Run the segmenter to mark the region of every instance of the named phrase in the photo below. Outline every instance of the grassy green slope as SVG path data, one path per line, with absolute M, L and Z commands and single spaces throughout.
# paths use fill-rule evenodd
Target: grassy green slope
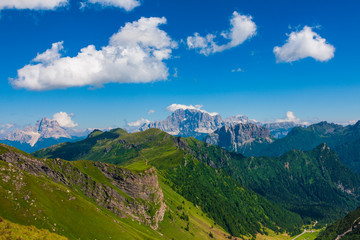
M 63 235 L 71 239 L 109 239 L 116 237 L 126 239 L 156 238 L 157 234 L 153 232 L 148 235 L 145 233 L 150 231 L 148 227 L 141 226 L 127 219 L 121 219 L 109 211 L 100 207 L 77 191 L 55 182 L 48 178 L 35 176 L 20 169 L 0 160 L 0 175 L 3 180 L 0 189 L 0 216 L 19 224 L 28 225 L 32 225 L 42 229 L 47 229 L 58 234 Z
M 148 131 L 131 134 L 127 134 L 120 130 L 116 130 L 112 132 L 121 131 L 117 136 L 109 139 L 101 135 L 111 133 L 96 134 L 96 139 L 92 138 L 76 143 L 70 143 L 66 145 L 59 145 L 37 152 L 37 156 L 48 157 L 66 157 L 64 153 L 69 154 L 70 149 L 75 149 L 69 160 L 83 159 L 98 160 L 120 164 L 135 169 L 149 168 L 152 164 L 159 169 L 169 169 L 168 174 L 175 167 L 182 164 L 185 154 L 191 155 L 209 166 L 221 169 L 240 183 L 274 202 L 280 203 L 288 209 L 297 213 L 306 218 L 321 220 L 321 222 L 331 222 L 355 208 L 359 203 L 358 199 L 360 182 L 359 176 L 353 173 L 341 164 L 337 156 L 326 147 L 322 152 L 322 146 L 308 152 L 292 151 L 279 157 L 272 157 L 246 158 L 239 154 L 231 153 L 216 146 L 212 146 L 191 138 L 175 138 L 156 129 L 149 129 Z M 314 125 L 308 129 L 297 128 L 291 133 L 300 136 L 295 131 L 304 131 L 310 134 L 314 133 L 325 137 L 337 133 L 342 135 L 346 128 L 332 124 L 323 123 Z M 80 146 L 91 143 L 90 150 L 85 151 Z M 314 137 L 315 142 L 322 142 Z M 167 177 L 171 178 L 171 174 Z M 182 194 L 186 194 L 184 190 Z
M 225 239 L 228 235 L 224 230 L 214 224 L 203 212 L 200 208 L 191 210 L 190 203 L 175 192 L 160 179 L 160 185 L 163 190 L 165 202 L 167 206 L 164 218 L 156 231 L 145 224 L 139 222 L 128 216 L 120 217 L 97 203 L 95 199 L 89 198 L 81 188 L 82 186 L 74 184 L 66 185 L 43 174 L 24 170 L 23 165 L 32 170 L 35 165 L 29 162 L 22 152 L 8 146 L 0 145 L 0 202 L 0 216 L 25 227 L 29 225 L 65 236 L 71 239 L 210 239 L 210 232 L 218 239 Z M 41 163 L 46 163 L 46 167 L 52 170 L 51 176 L 56 175 L 63 176 L 69 181 L 73 178 L 83 178 L 79 174 L 86 174 L 85 179 L 92 179 L 83 185 L 90 185 L 86 191 L 91 191 L 95 183 L 110 187 L 115 191 L 120 191 L 109 178 L 100 171 L 100 167 L 105 166 L 111 171 L 120 167 L 85 161 L 75 161 L 70 163 L 62 160 L 37 160 Z M 16 164 L 4 161 L 2 154 L 16 151 L 16 157 L 25 158 L 18 160 Z M 133 201 L 144 201 L 130 198 L 125 192 L 121 193 L 128 198 L 129 203 Z M 145 175 L 143 171 L 137 170 L 138 174 Z M 189 216 L 185 220 L 183 215 Z
M 180 148 L 176 143 L 176 138 L 157 129 L 150 129 L 144 132 L 129 134 L 122 133 L 112 138 L 104 138 L 101 133 L 75 144 L 62 144 L 34 153 L 40 157 L 63 157 L 71 160 L 84 159 L 115 163 L 135 171 L 140 171 L 155 166 L 161 173 L 173 189 L 198 206 L 221 226 L 235 236 L 253 234 L 263 231 L 263 226 L 279 231 L 287 231 L 295 233 L 302 223 L 300 217 L 268 201 L 240 185 L 220 169 L 216 170 L 195 158 L 185 150 Z M 82 149 L 81 146 L 88 146 L 93 145 L 90 149 Z
M 35 240 L 41 239 L 54 240 L 66 240 L 67 238 L 43 229 L 37 229 L 36 227 L 32 226 L 25 226 L 13 223 L 7 220 L 0 218 L 0 239 L 8 240 L 9 239 Z
M 305 218 L 307 217 L 325 222 L 330 222 L 342 216 L 356 207 L 359 203 L 358 196 L 360 192 L 360 177 L 344 166 L 342 164 L 336 154 L 323 144 L 311 151 L 305 152 L 293 150 L 279 157 L 269 157 L 247 158 L 235 153 L 230 153 L 216 146 L 211 146 L 190 138 L 185 140 L 188 148 L 192 151 L 194 155 L 211 165 L 221 168 L 238 181 L 263 196 L 275 202 L 280 203 L 290 210 L 298 213 Z

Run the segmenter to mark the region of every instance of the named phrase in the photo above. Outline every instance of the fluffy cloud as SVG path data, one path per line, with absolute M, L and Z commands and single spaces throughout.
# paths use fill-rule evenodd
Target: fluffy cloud
M 147 119 L 142 118 L 138 120 L 133 122 L 128 123 L 127 125 L 131 127 L 139 127 L 146 123 L 147 124 L 151 122 L 151 121 Z
M 286 113 L 286 117 L 283 119 L 277 119 L 276 122 L 300 122 L 300 119 L 295 116 L 294 112 L 290 111 L 287 111 Z
M 121 8 L 125 9 L 126 11 L 130 11 L 134 9 L 136 7 L 140 5 L 140 2 L 137 0 L 89 0 L 86 2 L 94 4 L 100 4 L 105 7 L 109 6 Z
M 63 127 L 68 128 L 72 128 L 77 126 L 79 125 L 72 120 L 73 114 L 68 114 L 65 112 L 58 112 L 60 113 L 55 113 L 53 116 L 53 120 L 56 120 L 62 128 Z
M 222 45 L 218 45 L 214 40 L 217 36 L 212 34 L 208 34 L 204 37 L 200 36 L 199 33 L 195 33 L 194 36 L 189 36 L 187 39 L 187 45 L 189 49 L 197 49 L 201 54 L 208 55 L 214 53 L 223 51 L 237 46 L 241 44 L 246 40 L 251 38 L 256 34 L 257 26 L 252 20 L 251 16 L 242 15 L 235 11 L 232 16 L 230 23 L 231 26 L 229 30 L 221 33 L 221 36 L 230 41 L 227 43 Z
M 0 10 L 3 9 L 23 9 L 42 10 L 52 10 L 58 7 L 64 6 L 68 4 L 68 0 L 1 0 L 0 3 Z
M 281 123 L 284 122 L 293 122 L 297 124 L 307 125 L 311 124 L 309 122 L 303 121 L 299 118 L 296 117 L 294 113 L 295 112 L 289 111 L 287 111 L 286 114 L 285 118 L 281 119 L 277 119 L 275 122 Z
M 59 7 L 66 6 L 69 2 L 69 0 L 0 0 L 0 9 L 20 9 L 43 10 L 53 10 Z M 110 6 L 125 9 L 127 11 L 131 11 L 136 7 L 140 6 L 140 2 L 137 0 L 87 0 L 80 3 L 82 8 L 89 4 L 99 4 L 106 7 Z
M 172 40 L 165 31 L 159 29 L 159 25 L 166 23 L 166 18 L 142 18 L 137 21 L 131 23 L 127 23 L 115 34 L 110 39 L 108 45 L 97 50 L 94 45 L 90 45 L 84 48 L 74 57 L 61 57 L 61 51 L 63 47 L 63 42 L 54 43 L 51 48 L 38 55 L 33 61 L 38 63 L 27 65 L 17 71 L 18 75 L 15 79 L 10 79 L 11 84 L 17 88 L 24 88 L 30 90 L 37 90 L 64 89 L 70 87 L 78 87 L 88 85 L 98 87 L 108 83 L 144 83 L 163 80 L 166 80 L 168 76 L 168 69 L 163 61 L 171 57 L 172 49 L 177 47 L 177 43 Z
M 219 114 L 215 112 L 211 113 L 210 113 L 206 111 L 201 109 L 204 106 L 202 105 L 188 105 L 176 104 L 172 104 L 167 107 L 166 110 L 170 112 L 173 112 L 179 109 L 185 110 L 187 109 L 192 110 L 196 110 L 201 112 L 210 114 L 211 116 L 215 116 Z
M 155 113 L 155 110 L 151 109 L 148 111 L 148 114 L 152 114 Z
M 281 47 L 277 46 L 273 49 L 275 55 L 278 62 L 291 62 L 310 57 L 322 62 L 330 60 L 334 57 L 335 47 L 332 45 L 326 42 L 326 40 L 313 31 L 311 27 L 305 26 L 302 30 L 290 33 L 288 38 L 285 44 Z
M 244 71 L 240 68 L 235 69 L 231 70 L 231 72 L 242 72 Z

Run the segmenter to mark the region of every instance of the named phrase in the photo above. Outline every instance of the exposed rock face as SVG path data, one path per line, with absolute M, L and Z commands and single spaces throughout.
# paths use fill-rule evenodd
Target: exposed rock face
M 9 133 L 4 139 L 11 141 L 16 141 L 20 143 L 28 143 L 33 147 L 40 139 L 53 138 L 55 139 L 64 138 L 72 139 L 70 135 L 65 129 L 60 126 L 56 120 L 52 120 L 47 118 L 43 118 L 42 120 L 37 121 L 34 127 L 29 126 L 21 130 L 17 129 L 13 132 Z
M 227 127 L 229 126 L 224 126 L 220 128 L 213 133 L 208 135 L 204 140 L 206 143 L 217 145 L 231 151 L 235 151 L 241 153 L 242 153 L 247 149 L 252 148 L 253 144 L 268 142 L 268 143 L 272 142 L 270 135 L 270 131 L 267 129 L 258 125 L 251 123 L 247 123 L 245 124 L 238 124 L 233 126 Z
M 42 138 L 53 138 L 57 139 L 62 137 L 63 138 L 71 138 L 70 134 L 63 128 L 62 128 L 56 120 L 52 120 L 48 118 L 43 118 L 43 119 L 36 122 L 34 130 L 39 133 Z
M 142 131 L 146 130 L 150 128 L 157 128 L 170 134 L 179 136 L 188 137 L 200 137 L 206 134 L 213 132 L 224 124 L 222 119 L 220 115 L 209 114 L 209 113 L 191 109 L 178 109 L 171 114 L 168 118 L 163 121 L 158 121 L 143 125 L 139 130 Z
M 7 135 L 4 139 L 11 141 L 16 141 L 22 144 L 23 143 L 27 143 L 32 146 L 34 146 L 39 139 L 40 137 L 40 133 L 33 131 L 35 130 L 31 127 L 27 127 L 21 130 L 17 129 Z
M 150 128 L 157 128 L 170 134 L 183 137 L 194 137 L 201 140 L 207 135 L 224 126 L 230 126 L 235 125 L 241 123 L 255 123 L 256 121 L 249 119 L 247 116 L 243 115 L 232 116 L 225 119 L 223 119 L 219 114 L 209 113 L 205 111 L 192 109 L 178 109 L 163 121 L 159 121 L 143 124 L 139 129 L 140 131 L 144 131 Z
M 147 123 L 144 124 L 137 130 L 144 131 L 150 128 L 157 128 L 172 135 L 184 137 L 194 137 L 202 141 L 207 135 L 224 126 L 230 127 L 239 124 L 252 123 L 269 129 L 271 135 L 277 138 L 285 137 L 289 131 L 296 126 L 301 126 L 294 122 L 284 122 L 262 123 L 255 120 L 251 119 L 244 115 L 231 116 L 224 119 L 218 114 L 210 113 L 201 110 L 191 109 L 178 109 L 165 119 L 166 120 Z
M 257 121 L 250 119 L 246 116 L 244 115 L 235 115 L 237 116 L 232 116 L 228 117 L 225 119 L 224 120 L 225 125 L 230 126 L 235 125 L 241 123 L 256 123 Z
M 88 134 L 88 130 L 85 131 L 72 129 L 66 129 L 60 126 L 56 120 L 52 120 L 48 118 L 44 118 L 41 120 L 37 121 L 34 126 L 28 126 L 23 129 L 16 129 L 12 131 L 3 137 L 0 141 L 5 144 L 18 148 L 26 152 L 31 152 L 56 144 L 69 141 L 74 141 L 79 140 L 83 138 Z
M 96 168 L 105 176 L 109 183 L 107 184 L 94 179 L 89 175 L 81 171 L 70 162 L 59 159 L 53 160 L 32 158 L 16 152 L 9 151 L 0 155 L 0 160 L 7 162 L 28 173 L 38 176 L 44 175 L 53 181 L 64 185 L 73 190 L 79 189 L 83 194 L 91 199 L 100 206 L 104 207 L 117 215 L 121 217 L 129 216 L 138 221 L 149 225 L 154 229 L 158 229 L 158 225 L 163 219 L 166 208 L 163 193 L 159 185 L 158 178 L 155 168 L 152 168 L 144 172 L 135 174 L 128 170 L 123 169 L 116 166 L 99 162 L 87 162 L 87 167 Z

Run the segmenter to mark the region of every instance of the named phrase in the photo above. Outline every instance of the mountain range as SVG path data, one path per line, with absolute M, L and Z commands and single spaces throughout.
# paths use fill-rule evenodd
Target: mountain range
M 291 130 L 288 135 L 283 138 L 277 139 L 272 139 L 272 141 L 266 141 L 259 139 L 252 148 L 244 148 L 234 149 L 234 142 L 225 142 L 231 132 L 218 132 L 219 136 L 217 137 L 218 141 L 212 141 L 207 138 L 210 143 L 218 144 L 227 149 L 237 151 L 247 156 L 279 156 L 293 149 L 307 151 L 312 149 L 322 143 L 325 143 L 337 153 L 344 165 L 345 165 L 354 171 L 360 173 L 360 120 L 356 124 L 352 125 L 344 126 L 332 123 L 322 122 L 305 127 L 296 127 Z M 233 139 L 236 135 L 232 133 L 231 138 Z M 235 142 L 236 143 L 241 143 L 241 141 Z
M 279 138 L 283 137 L 294 127 L 300 124 L 289 121 L 262 123 L 256 121 L 244 115 L 231 116 L 224 119 L 218 113 L 209 113 L 203 110 L 197 109 L 175 109 L 173 113 L 164 120 L 146 123 L 137 128 L 131 130 L 136 131 L 144 131 L 150 128 L 158 128 L 172 135 L 186 137 L 194 137 L 201 140 L 218 129 L 224 126 L 230 127 L 239 124 L 251 123 L 265 127 L 270 130 L 270 135 L 274 138 Z M 0 142 L 12 146 L 16 147 L 26 152 L 33 152 L 50 146 L 56 144 L 69 141 L 76 141 L 84 138 L 90 133 L 91 129 L 81 130 L 62 127 L 56 120 L 45 117 L 36 122 L 34 126 L 28 126 L 22 129 L 14 129 L 0 136 Z
M 75 131 L 71 129 L 67 129 L 63 127 L 61 127 L 57 121 L 45 117 L 40 120 L 36 122 L 34 126 L 28 126 L 23 129 L 16 129 L 8 133 L 0 139 L 0 142 L 8 145 L 16 147 L 22 150 L 27 152 L 31 152 L 59 143 L 69 141 L 76 141 L 85 138 L 89 131 Z
M 143 131 L 152 128 L 157 128 L 172 135 L 186 137 L 194 137 L 200 140 L 202 140 L 209 134 L 224 126 L 230 127 L 237 124 L 241 124 L 252 123 L 269 129 L 270 134 L 275 138 L 280 138 L 285 136 L 293 127 L 301 125 L 301 124 L 290 121 L 263 123 L 250 119 L 244 115 L 231 116 L 225 119 L 216 113 L 209 113 L 205 111 L 197 109 L 177 109 L 163 121 L 157 121 L 143 124 L 136 130 Z
M 7 135 L 7 141 L 30 145 L 30 150 L 39 147 L 42 142 L 50 145 L 29 154 L 8 145 L 0 144 L 0 206 L 0 233 L 9 238 L 20 232 L 36 236 L 46 236 L 50 239 L 102 239 L 106 238 L 137 239 L 231 239 L 237 238 L 248 239 L 266 239 L 277 234 L 286 239 L 306 231 L 306 226 L 315 223 L 320 228 L 332 223 L 326 230 L 319 235 L 317 239 L 355 239 L 358 229 L 357 210 L 341 220 L 346 214 L 360 206 L 360 175 L 354 172 L 359 163 L 360 121 L 354 125 L 344 126 L 323 122 L 304 127 L 289 122 L 259 123 L 244 116 L 239 116 L 222 119 L 220 115 L 194 109 L 177 109 L 166 120 L 142 125 L 138 132 L 130 133 L 120 128 L 107 131 L 95 130 L 82 140 L 73 136 L 70 130 L 60 126 L 57 121 L 44 118 L 31 127 L 15 131 Z M 272 135 L 270 128 L 284 134 L 287 129 L 293 128 L 286 136 L 278 138 Z M 315 231 L 313 238 L 318 235 L 319 231 Z M 166 128 L 166 132 L 158 128 Z
M 79 160 L 70 162 L 57 158 L 36 158 L 13 148 L 1 144 L 0 151 L 0 173 L 3 180 L 0 184 L 1 206 L 7 206 L 0 209 L 0 216 L 8 221 L 24 225 L 30 224 L 41 229 L 46 229 L 72 239 L 102 239 L 106 238 L 137 239 L 225 239 L 234 236 L 255 236 L 259 234 L 266 234 L 265 228 L 277 232 L 298 233 L 303 221 L 300 216 L 270 201 L 241 185 L 220 169 L 216 169 L 197 159 L 189 153 L 181 149 L 179 139 L 156 129 L 150 129 L 141 133 L 128 134 L 119 128 L 108 132 L 95 131 L 87 139 L 74 143 L 61 143 L 50 148 L 54 149 L 67 148 L 68 158 L 81 158 L 77 153 L 83 153 L 85 158 L 97 161 Z M 37 152 L 38 157 L 42 154 L 49 155 L 50 149 Z

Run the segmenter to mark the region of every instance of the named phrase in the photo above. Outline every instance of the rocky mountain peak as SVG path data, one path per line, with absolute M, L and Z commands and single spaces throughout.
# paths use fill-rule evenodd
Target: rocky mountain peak
M 65 138 L 71 138 L 70 134 L 68 133 L 67 133 L 66 129 L 62 128 L 56 120 L 52 120 L 48 118 L 44 117 L 43 119 L 36 122 L 34 130 L 38 132 L 42 138 L 53 138 L 57 139 L 62 137 Z
M 223 125 L 223 121 L 220 115 L 216 114 L 209 113 L 205 111 L 193 109 L 177 109 L 169 116 L 165 120 L 161 121 L 152 122 L 141 126 L 139 130 L 142 131 L 146 130 L 150 128 L 157 128 L 168 133 L 173 135 L 177 135 L 187 137 L 197 137 L 214 131 Z
M 249 122 L 254 123 L 257 121 L 249 119 L 247 116 L 243 115 L 235 115 L 237 116 L 232 116 L 228 117 L 225 119 L 224 120 L 225 125 L 231 126 L 229 125 L 235 125 L 241 123 L 247 123 Z
M 266 128 L 252 123 L 241 123 L 236 125 L 228 126 L 224 126 L 218 129 L 214 132 L 205 137 L 204 141 L 210 144 L 214 144 L 232 151 L 243 152 L 244 149 L 251 148 L 255 144 L 259 143 L 268 142 L 269 143 L 273 141 L 270 135 L 270 131 Z
M 239 124 L 244 124 L 251 123 L 255 125 L 262 126 L 269 129 L 271 135 L 276 138 L 280 138 L 285 136 L 296 126 L 300 126 L 302 125 L 291 121 L 276 122 L 266 123 L 262 123 L 255 120 L 251 119 L 244 115 L 239 115 L 223 118 L 217 113 L 210 113 L 204 110 L 191 108 L 180 108 L 172 112 L 165 120 L 145 123 L 135 131 L 144 131 L 150 128 L 157 128 L 172 135 L 186 137 L 194 137 L 202 141 L 206 135 L 211 133 L 224 126 L 230 127 Z
M 4 137 L 4 140 L 15 142 L 22 144 L 24 143 L 28 144 L 33 148 L 37 142 L 42 139 L 58 139 L 62 138 L 71 139 L 72 137 L 66 129 L 60 126 L 58 122 L 54 120 L 44 117 L 36 122 L 34 126 L 28 126 L 22 129 L 16 129 L 9 133 Z

